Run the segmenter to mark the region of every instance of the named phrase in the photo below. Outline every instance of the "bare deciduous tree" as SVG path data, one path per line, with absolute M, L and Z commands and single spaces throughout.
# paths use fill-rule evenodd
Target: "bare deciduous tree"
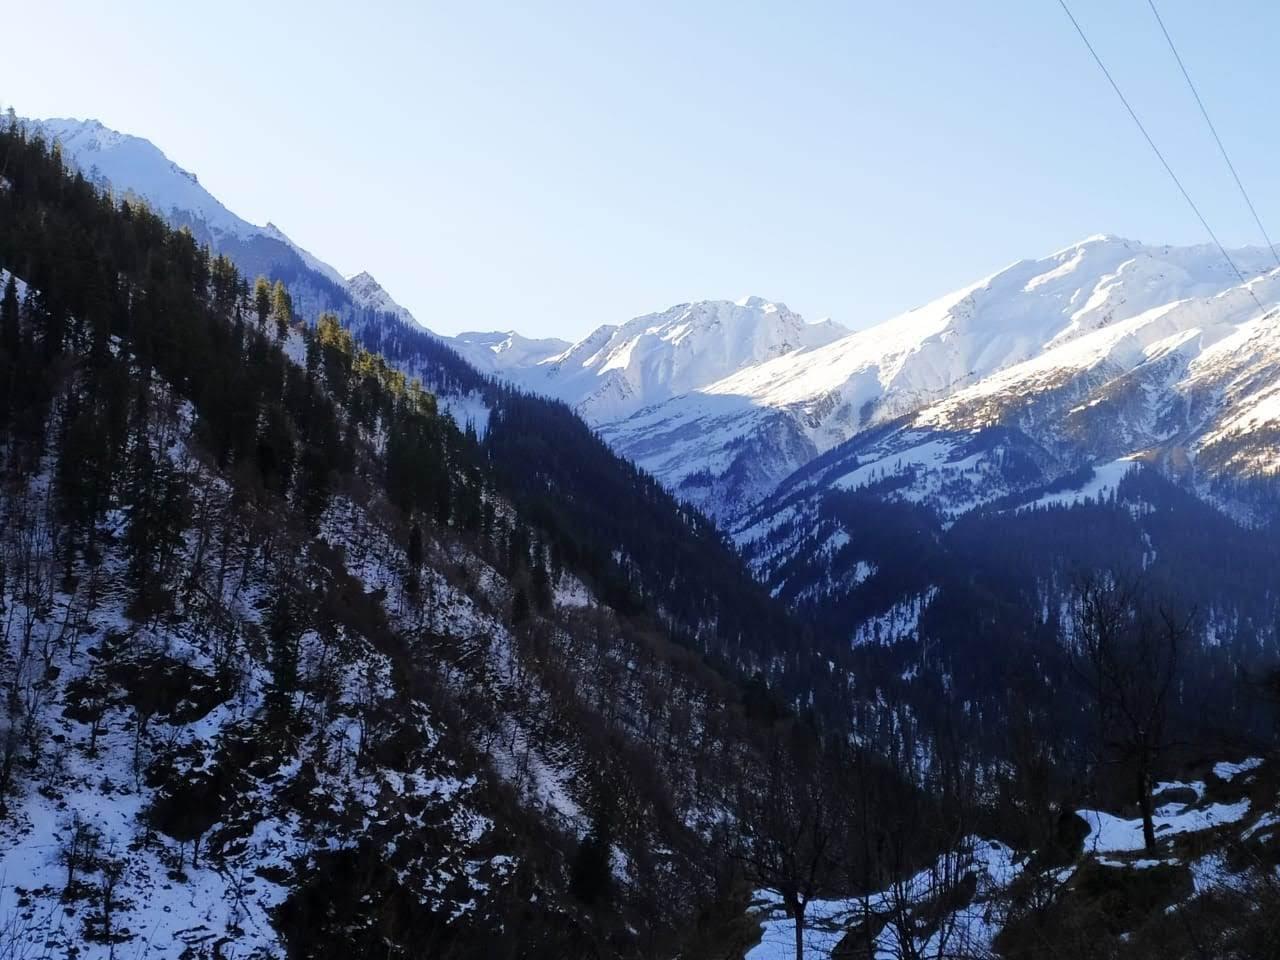
M 1180 654 L 1191 632 L 1192 617 L 1180 618 L 1150 600 L 1139 581 L 1091 575 L 1080 580 L 1076 597 L 1075 638 L 1080 661 L 1079 672 L 1095 704 L 1103 755 L 1126 766 L 1132 772 L 1135 798 L 1142 818 L 1144 843 L 1149 851 L 1156 846 L 1152 800 L 1153 771 L 1160 756 L 1168 747 L 1167 732 L 1168 709 L 1178 673 Z
M 840 799 L 834 795 L 832 780 L 824 766 L 824 755 L 813 734 L 800 726 L 775 736 L 759 783 L 750 784 L 743 799 L 743 836 L 738 856 L 755 884 L 778 895 L 794 924 L 796 960 L 803 960 L 806 909 L 811 901 L 836 878 L 839 868 L 834 847 L 839 828 Z

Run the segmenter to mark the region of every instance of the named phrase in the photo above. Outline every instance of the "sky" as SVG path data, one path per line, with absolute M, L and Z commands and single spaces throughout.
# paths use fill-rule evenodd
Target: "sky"
M 690 300 L 758 295 L 784 302 L 813 321 L 827 316 L 856 329 L 887 318 L 1025 258 L 1039 257 L 1095 233 L 1111 233 L 1154 243 L 1200 243 L 1208 239 L 1094 65 L 1056 0 L 1009 0 L 811 3 L 701 2 L 312 2 L 221 0 L 216 4 L 50 0 L 7 10 L 0 64 L 0 102 L 22 115 L 90 117 L 153 141 L 235 212 L 254 223 L 270 221 L 346 275 L 367 269 L 427 326 L 442 333 L 491 328 L 576 339 L 593 328 Z M 1156 0 L 1269 232 L 1280 239 L 1280 182 L 1272 175 L 1280 141 L 1271 102 L 1280 71 L 1271 40 L 1280 32 L 1280 4 L 1249 0 L 1227 4 Z M 1228 246 L 1262 242 L 1144 0 L 1068 0 L 1081 24 L 1216 232 Z

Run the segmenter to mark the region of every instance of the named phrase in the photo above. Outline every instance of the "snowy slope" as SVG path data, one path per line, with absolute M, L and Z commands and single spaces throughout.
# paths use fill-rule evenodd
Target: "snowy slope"
M 1214 247 L 1153 247 L 1113 237 L 1098 235 L 1042 259 L 1019 262 L 979 282 L 878 325 L 809 351 L 792 353 L 745 369 L 604 428 L 604 435 L 617 448 L 711 513 L 727 517 L 743 510 L 742 495 L 759 497 L 808 460 L 867 430 L 942 403 L 937 412 L 921 415 L 922 424 L 950 428 L 988 425 L 1001 419 L 980 413 L 977 399 L 995 394 L 1017 401 L 1060 384 L 1063 378 L 1177 356 L 1186 358 L 1226 337 L 1260 311 Z M 1232 254 L 1247 276 L 1257 278 L 1271 263 L 1267 252 L 1250 248 Z M 1270 280 L 1259 282 L 1256 297 L 1272 297 Z
M 60 144 L 66 161 L 81 169 L 89 179 L 110 184 L 119 191 L 126 191 L 139 195 L 158 212 L 167 216 L 176 210 L 204 224 L 211 230 L 223 234 L 249 236 L 263 231 L 229 211 L 200 184 L 196 175 L 178 166 L 148 140 L 115 131 L 94 120 L 57 118 L 28 121 L 49 139 Z
M 1280 314 L 1273 309 L 1280 300 L 1280 269 L 1214 295 L 1189 298 L 1161 305 L 1045 350 L 1041 355 L 1008 368 L 917 413 L 914 418 L 915 429 L 975 430 L 998 424 L 1018 427 L 1047 449 L 1086 464 L 1139 454 L 1192 474 L 1197 466 L 1202 480 L 1225 471 L 1250 474 L 1280 469 L 1273 433 L 1280 424 L 1280 407 L 1274 402 L 1280 385 Z
M 55 118 L 25 121 L 61 145 L 65 160 L 81 170 L 91 180 L 112 185 L 116 190 L 136 194 L 172 222 L 205 227 L 215 247 L 228 238 L 249 239 L 263 237 L 283 243 L 296 253 L 307 266 L 339 285 L 345 281 L 336 270 L 297 245 L 272 223 L 262 228 L 246 221 L 229 210 L 200 184 L 197 176 L 174 163 L 157 147 L 146 139 L 115 131 L 92 119 Z
M 479 370 L 489 373 L 497 373 L 512 377 L 549 359 L 569 349 L 571 344 L 567 341 L 557 338 L 538 339 L 525 337 L 513 331 L 465 332 L 452 338 L 450 342 L 454 349 Z
M 97 120 L 55 119 L 22 121 L 62 146 L 65 161 L 82 171 L 90 179 L 122 193 L 139 196 L 174 225 L 190 226 L 198 238 L 220 252 L 228 252 L 244 269 L 264 270 L 294 254 L 302 265 L 348 293 L 356 305 L 395 315 L 404 322 L 417 323 L 410 311 L 395 302 L 367 271 L 345 279 L 335 268 L 297 244 L 273 223 L 258 227 L 235 214 L 201 185 L 196 175 L 173 162 L 151 141 L 110 129 Z
M 822 559 L 809 530 L 846 538 L 855 536 L 860 520 L 849 526 L 823 520 L 831 493 L 851 492 L 927 508 L 945 527 L 981 506 L 1019 511 L 1106 500 L 1145 463 L 1240 521 L 1260 523 L 1275 513 L 1264 486 L 1234 483 L 1280 472 L 1280 309 L 1280 269 L 1218 292 L 1176 299 L 1087 330 L 1077 326 L 1055 336 L 1033 357 L 1008 366 L 892 420 L 857 431 L 849 440 L 814 458 L 782 481 L 760 506 L 729 527 L 759 573 L 778 591 L 786 584 L 777 580 L 790 565 L 810 566 Z

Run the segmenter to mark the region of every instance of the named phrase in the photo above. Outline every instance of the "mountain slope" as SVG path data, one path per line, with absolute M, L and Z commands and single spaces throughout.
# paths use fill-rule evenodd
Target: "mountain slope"
M 234 240 L 245 242 L 258 238 L 266 238 L 288 246 L 309 267 L 337 284 L 344 281 L 337 271 L 296 245 L 272 223 L 261 228 L 249 223 L 230 211 L 200 184 L 197 176 L 173 163 L 148 140 L 109 129 L 98 120 L 57 119 L 24 121 L 61 146 L 66 161 L 81 169 L 92 182 L 137 194 L 171 223 L 190 226 L 200 239 L 217 249 Z
M 333 309 L 350 322 L 358 310 L 393 316 L 402 322 L 417 323 L 409 311 L 395 302 L 366 272 L 347 280 L 334 268 L 298 245 L 271 222 L 260 228 L 235 214 L 201 185 L 196 175 L 175 164 L 149 140 L 110 129 L 97 120 L 58 119 L 22 120 L 23 125 L 60 145 L 65 160 L 98 185 L 141 197 L 173 226 L 190 228 L 197 240 L 230 257 L 245 274 L 285 279 L 300 311 L 310 315 Z
M 514 392 L 496 410 L 487 448 L 458 431 L 427 394 L 329 318 L 284 330 L 254 322 L 236 271 L 143 209 L 101 197 L 19 130 L 0 131 L 9 165 L 0 193 L 0 474 L 0 861 L 0 952 L 182 957 L 356 956 L 633 957 L 678 954 L 700 915 L 732 902 L 721 840 L 733 823 L 741 779 L 760 770 L 759 721 L 747 715 L 732 656 L 772 662 L 765 635 L 804 661 L 789 621 L 756 588 L 710 525 L 610 453 L 564 406 L 526 406 Z M 524 439 L 560 441 L 549 468 Z M 563 476 L 566 455 L 586 478 L 577 487 Z
M 862 430 L 791 475 L 739 533 L 774 598 L 768 598 L 709 521 L 611 451 L 566 404 L 490 380 L 429 333 L 372 308 L 291 326 L 257 323 L 237 271 L 139 205 L 102 198 L 17 129 L 0 132 L 7 167 L 0 193 L 0 741 L 0 955 L 299 956 L 738 957 L 761 936 L 744 910 L 749 889 L 764 885 L 762 957 L 780 927 L 803 932 L 793 863 L 809 872 L 810 936 L 835 950 L 938 951 L 953 918 L 964 931 L 947 952 L 988 955 L 1000 926 L 1030 901 L 1026 955 L 1036 956 L 1046 912 L 1085 899 L 1077 946 L 1123 950 L 1135 923 L 1090 912 L 1117 902 L 1097 870 L 1174 869 L 1177 885 L 1133 911 L 1166 926 L 1164 907 L 1189 905 L 1205 850 L 1151 845 L 1169 864 L 1127 858 L 1139 828 L 1117 815 L 1135 779 L 1082 807 L 1079 783 L 1106 776 L 1082 762 L 1095 711 L 1073 677 L 1073 570 L 1142 569 L 1163 592 L 1202 609 L 1171 694 L 1170 735 L 1261 733 L 1273 720 L 1241 684 L 1280 650 L 1276 533 L 1255 490 L 1256 526 L 1241 525 L 1127 454 L 1103 465 L 1089 459 L 1157 437 L 1146 458 L 1177 469 L 1181 423 L 1213 425 L 1187 460 L 1267 465 L 1252 439 L 1273 416 L 1273 324 L 1230 289 L 1058 335 L 1034 357 L 998 350 L 984 379 Z M 1275 790 L 1235 794 L 1230 770 L 1209 785 L 1159 784 L 1159 820 L 1169 833 L 1218 834 L 1269 857 Z M 1079 809 L 1100 861 L 1073 845 L 1041 871 L 1033 830 L 1070 835 Z M 475 401 L 485 429 L 460 431 L 415 378 Z M 933 859 L 983 819 L 1002 837 Z M 1245 891 L 1220 911 L 1233 919 L 1274 914 Z M 1005 888 L 1020 875 L 1053 883 L 1064 902 Z M 1149 401 L 1186 382 L 1185 401 L 1170 412 Z
M 1236 665 L 1276 644 L 1274 594 L 1252 571 L 1271 566 L 1265 557 L 1280 510 L 1280 461 L 1277 457 L 1280 371 L 1280 270 L 1216 292 L 1148 306 L 1135 296 L 1103 323 L 1080 324 L 1078 315 L 1036 353 L 937 399 L 865 428 L 795 470 L 734 526 L 734 539 L 774 594 L 860 645 L 868 639 L 901 650 L 903 670 L 922 649 L 950 648 L 940 669 L 953 689 L 979 694 L 962 679 L 978 636 L 1029 635 L 1041 628 L 1032 622 L 953 629 L 981 610 L 984 620 L 1003 610 L 1042 610 L 1041 623 L 1050 623 L 1082 570 L 1138 570 L 1207 615 L 1198 639 Z M 1034 569 L 1039 583 L 993 603 L 1011 583 Z M 988 571 L 980 589 L 950 571 Z M 1073 543 L 1061 525 L 1089 531 L 1089 542 Z M 938 544 L 964 547 L 946 563 L 937 556 Z M 1011 564 L 999 567 L 1010 542 L 1021 544 Z M 1070 516 L 1043 520 L 1041 513 L 1065 510 Z M 1202 671 L 1202 685 L 1224 665 Z
M 1214 484 L 1276 474 L 1280 464 L 1273 441 L 1280 417 L 1275 401 L 1280 385 L 1280 311 L 1257 309 L 1280 301 L 1280 271 L 1211 296 L 1188 298 L 1161 305 L 1079 335 L 1058 338 L 1033 358 L 1010 366 L 877 429 L 862 432 L 781 483 L 776 500 L 794 500 L 830 489 L 854 490 L 893 479 L 891 497 L 929 502 L 948 518 L 1019 490 L 1029 490 L 1080 469 L 1133 457 L 1156 463 L 1205 492 Z M 1021 448 L 1020 459 L 1011 457 L 1011 443 Z
M 1095 237 L 1040 260 L 1023 261 L 977 283 L 879 325 L 849 335 L 823 347 L 760 364 L 603 429 L 608 441 L 702 508 L 731 520 L 803 463 L 859 433 L 968 390 L 977 395 L 986 379 L 1021 364 L 1101 363 L 1110 343 L 1104 330 L 1188 298 L 1211 298 L 1239 284 L 1216 249 L 1152 247 L 1111 237 Z M 1270 266 L 1270 255 L 1258 249 L 1232 254 L 1248 276 L 1257 276 Z M 1238 295 L 1215 305 L 1231 315 Z

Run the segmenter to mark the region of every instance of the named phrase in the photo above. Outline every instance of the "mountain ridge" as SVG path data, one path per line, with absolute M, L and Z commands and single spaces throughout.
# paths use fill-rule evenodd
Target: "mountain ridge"
M 95 183 L 138 194 L 171 223 L 192 228 L 198 239 L 248 265 L 257 266 L 266 272 L 283 260 L 280 252 L 271 250 L 269 244 L 279 244 L 305 267 L 348 294 L 362 308 L 393 314 L 400 320 L 418 325 L 412 313 L 395 301 L 366 271 L 347 280 L 337 269 L 298 244 L 271 221 L 259 227 L 236 214 L 202 185 L 197 175 L 171 160 L 147 138 L 114 130 L 95 119 L 53 118 L 20 120 L 62 146 L 65 159 L 80 168 Z M 246 246 L 254 252 L 247 254 L 241 252 Z
M 567 402 L 589 421 L 597 425 L 621 419 L 631 413 L 714 382 L 741 369 L 780 356 L 821 346 L 845 334 L 844 328 L 830 320 L 808 323 L 784 304 L 749 295 L 736 301 L 708 300 L 683 303 L 615 325 L 602 325 L 562 352 L 526 368 L 507 372 L 523 386 Z
M 953 395 L 980 394 L 983 381 L 1026 364 L 1052 364 L 1080 346 L 1106 340 L 1100 331 L 1137 316 L 1196 298 L 1209 302 L 1240 284 L 1214 247 L 1155 247 L 1100 234 L 1039 260 L 1024 260 L 913 310 L 810 351 L 773 359 L 602 428 L 607 439 L 676 490 L 716 516 L 740 516 L 741 474 L 752 467 L 766 472 L 746 493 L 757 500 L 810 459 L 871 428 L 944 402 Z M 1263 276 L 1270 253 L 1252 247 L 1234 255 L 1248 276 Z M 734 450 L 749 450 L 750 462 Z M 765 458 L 752 445 L 763 443 Z

